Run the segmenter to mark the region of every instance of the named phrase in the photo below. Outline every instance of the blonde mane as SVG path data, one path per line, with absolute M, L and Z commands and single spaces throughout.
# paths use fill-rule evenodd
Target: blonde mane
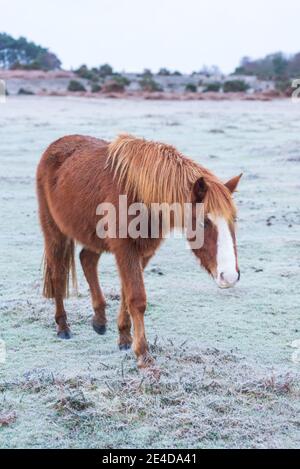
M 192 188 L 197 179 L 203 176 L 208 187 L 204 202 L 204 212 L 222 216 L 229 220 L 233 219 L 235 215 L 235 207 L 230 192 L 218 178 L 208 170 L 180 153 L 173 146 L 138 138 L 127 134 L 122 134 L 109 144 L 107 165 L 114 173 L 115 178 L 126 194 L 131 195 L 135 201 L 142 202 L 148 205 L 155 202 L 160 203 L 165 202 L 169 204 L 178 203 L 183 204 L 191 201 Z

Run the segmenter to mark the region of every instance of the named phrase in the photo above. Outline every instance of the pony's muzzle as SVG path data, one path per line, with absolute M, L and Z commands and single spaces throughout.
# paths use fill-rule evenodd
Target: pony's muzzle
M 239 281 L 240 277 L 240 271 L 238 270 L 239 271 L 229 272 L 230 273 L 221 272 L 216 279 L 216 282 L 219 287 L 223 289 L 232 287 Z

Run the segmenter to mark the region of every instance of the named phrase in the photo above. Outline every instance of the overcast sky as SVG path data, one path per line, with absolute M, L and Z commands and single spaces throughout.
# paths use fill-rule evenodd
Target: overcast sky
M 201 69 L 203 65 L 218 65 L 224 72 L 230 72 L 238 65 L 240 58 L 244 56 L 259 57 L 271 52 L 281 50 L 288 53 L 300 51 L 300 0 L 243 0 L 74 0 L 0 0 L 0 32 L 6 32 L 17 37 L 22 35 L 48 48 L 59 56 L 65 68 L 76 67 L 83 63 L 93 66 L 108 62 L 117 70 L 140 71 L 147 67 L 155 71 L 162 66 L 187 72 Z

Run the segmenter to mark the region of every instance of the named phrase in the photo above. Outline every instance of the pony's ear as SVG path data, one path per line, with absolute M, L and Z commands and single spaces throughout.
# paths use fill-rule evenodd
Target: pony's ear
M 225 183 L 225 185 L 229 190 L 232 194 L 236 189 L 237 187 L 241 177 L 242 177 L 243 173 L 242 173 L 239 175 L 234 177 Z
M 207 185 L 205 181 L 204 177 L 200 177 L 194 184 L 193 189 L 193 195 L 195 202 L 199 202 L 199 203 L 203 202 L 205 195 L 207 191 Z

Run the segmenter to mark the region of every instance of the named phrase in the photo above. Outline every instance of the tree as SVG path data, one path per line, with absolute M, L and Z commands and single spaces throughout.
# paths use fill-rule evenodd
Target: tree
M 118 74 L 117 74 L 113 76 L 113 81 L 119 85 L 125 88 L 126 86 L 130 85 L 130 80 L 126 77 L 122 75 Z
M 110 65 L 106 63 L 106 64 L 101 65 L 99 68 L 99 76 L 103 78 L 113 75 L 113 69 Z
M 162 89 L 160 85 L 150 76 L 145 76 L 139 81 L 140 87 L 141 87 L 143 91 L 153 92 L 158 91 L 162 91 Z
M 268 80 L 283 80 L 289 78 L 291 78 L 293 74 L 292 69 L 299 73 L 300 69 L 300 64 L 294 68 L 294 61 L 300 60 L 300 55 L 298 60 L 297 57 L 298 54 L 290 57 L 286 57 L 282 52 L 275 52 L 277 53 L 270 54 L 261 59 L 253 60 L 248 57 L 244 57 L 241 61 L 240 65 L 236 69 L 234 73 L 235 74 L 253 75 L 258 77 L 259 79 Z
M 171 75 L 170 71 L 166 68 L 160 68 L 158 72 L 158 75 L 165 76 L 169 76 Z
M 81 78 L 89 80 L 93 82 L 98 82 L 99 80 L 99 75 L 98 70 L 94 68 L 90 70 L 85 64 L 83 64 L 74 72 Z
M 44 52 L 41 52 L 37 57 L 35 61 L 35 64 L 44 70 L 53 70 L 58 69 L 62 66 L 60 61 L 55 54 L 47 51 Z
M 221 73 L 219 67 L 215 65 L 209 67 L 209 66 L 204 65 L 200 70 L 199 72 L 195 72 L 195 74 L 206 75 L 204 76 L 209 77 L 213 75 L 220 75 Z
M 287 68 L 287 76 L 291 78 L 295 78 L 300 76 L 300 53 L 298 53 L 292 57 L 288 63 Z
M 284 77 L 287 69 L 288 63 L 288 61 L 284 58 L 282 53 L 279 53 L 275 54 L 272 61 L 273 63 L 273 65 L 275 77 L 279 78 L 280 77 Z
M 15 68 L 51 70 L 60 68 L 61 63 L 57 56 L 51 52 L 46 48 L 37 45 L 33 42 L 29 42 L 26 38 L 22 37 L 15 39 L 11 36 L 5 33 L 0 33 L 0 68 L 11 69 Z
M 142 74 L 142 77 L 152 77 L 153 75 L 152 71 L 150 69 L 146 68 L 145 68 Z

